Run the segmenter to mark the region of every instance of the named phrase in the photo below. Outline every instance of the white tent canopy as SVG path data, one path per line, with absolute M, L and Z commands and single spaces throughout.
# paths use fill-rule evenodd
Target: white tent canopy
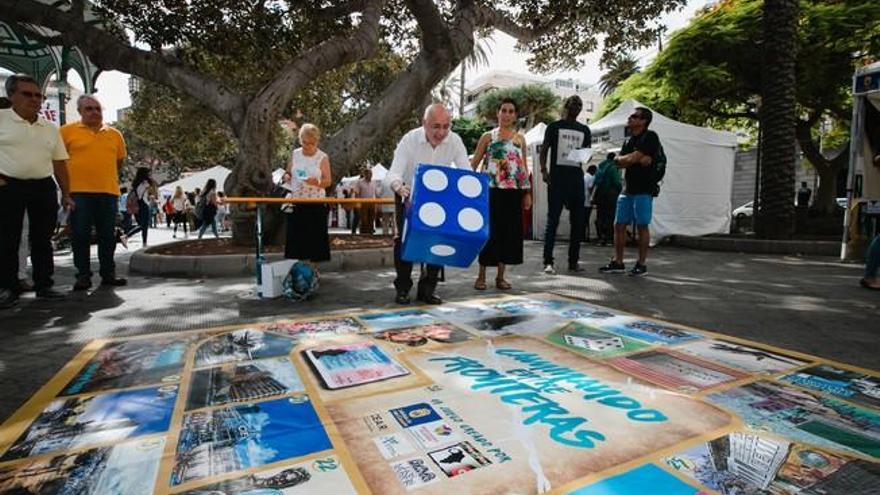
M 658 241 L 665 236 L 674 235 L 700 236 L 708 234 L 729 232 L 734 165 L 737 142 L 735 134 L 678 122 L 652 110 L 654 116 L 649 128 L 658 134 L 668 161 L 666 173 L 662 183 L 660 195 L 654 201 L 651 229 L 652 239 Z M 633 99 L 624 102 L 615 110 L 590 126 L 593 138 L 593 146 L 607 149 L 620 147 L 625 139 L 624 132 L 627 118 L 636 107 L 647 107 Z M 597 163 L 604 158 L 604 153 L 596 153 L 592 161 Z
M 389 170 L 380 163 L 371 167 L 372 177 L 371 182 L 376 183 L 383 182 L 388 171 Z M 355 182 L 360 178 L 358 174 L 353 176 L 345 177 L 340 181 L 344 185 L 349 185 Z
M 184 192 L 189 192 L 193 191 L 197 188 L 203 188 L 208 180 L 213 178 L 217 182 L 217 191 L 223 191 L 224 184 L 226 179 L 231 172 L 228 168 L 219 165 L 209 169 L 196 173 L 172 182 L 164 184 L 159 187 L 160 195 L 164 196 L 168 196 L 172 195 L 177 186 L 181 186 Z

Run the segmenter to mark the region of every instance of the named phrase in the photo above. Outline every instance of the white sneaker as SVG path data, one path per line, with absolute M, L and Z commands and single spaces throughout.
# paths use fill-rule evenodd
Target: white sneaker
M 543 271 L 546 274 L 551 275 L 556 275 L 556 271 L 553 264 L 546 264 Z

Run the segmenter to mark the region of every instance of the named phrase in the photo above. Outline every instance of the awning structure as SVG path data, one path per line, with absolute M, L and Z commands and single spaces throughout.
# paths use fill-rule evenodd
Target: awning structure
M 81 77 L 85 94 L 95 93 L 95 82 L 102 71 L 77 47 L 65 45 L 61 43 L 46 43 L 46 39 L 57 40 L 59 33 L 48 28 L 31 24 L 0 22 L 0 66 L 15 73 L 24 73 L 33 76 L 45 90 L 54 75 L 57 82 L 59 93 L 59 99 L 69 96 L 67 88 L 67 72 L 72 69 Z M 94 13 L 89 2 L 85 2 L 84 14 L 86 22 L 94 24 L 104 24 L 102 20 Z M 61 123 L 64 124 L 64 102 L 59 102 L 61 111 Z M 54 4 L 53 0 L 39 0 L 48 5 Z

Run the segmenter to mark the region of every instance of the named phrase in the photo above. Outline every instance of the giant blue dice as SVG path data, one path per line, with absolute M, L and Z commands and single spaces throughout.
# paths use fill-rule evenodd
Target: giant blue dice
M 489 182 L 487 175 L 465 170 L 436 165 L 420 164 L 416 170 L 412 193 L 412 205 L 407 211 L 402 237 L 401 258 L 406 261 L 448 266 L 467 267 L 471 265 L 489 238 L 489 216 L 488 212 Z

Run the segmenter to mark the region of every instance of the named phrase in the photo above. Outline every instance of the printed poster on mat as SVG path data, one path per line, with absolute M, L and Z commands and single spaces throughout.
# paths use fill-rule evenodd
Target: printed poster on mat
M 357 493 L 347 476 L 337 456 L 328 456 L 279 468 L 263 471 L 181 492 L 179 495 L 321 495 L 325 494 L 340 495 L 356 495 Z
M 172 473 L 172 485 L 178 485 L 190 481 L 264 465 L 332 449 L 330 441 L 308 397 L 304 395 L 238 406 L 190 413 L 184 416 L 176 451 L 175 461 Z
M 359 453 L 354 459 L 373 493 L 401 494 L 413 489 L 429 494 L 537 493 L 665 448 L 729 424 L 733 419 L 725 412 L 709 404 L 679 394 L 663 392 L 631 379 L 609 366 L 587 360 L 543 342 L 531 338 L 511 337 L 494 340 L 493 344 L 475 340 L 407 355 L 409 361 L 436 383 L 426 388 L 416 388 L 327 405 L 329 412 L 350 451 Z
M 766 429 L 794 440 L 866 455 L 880 459 L 880 413 L 839 400 L 774 382 L 759 381 L 710 395 L 709 401 L 736 412 L 749 426 Z
M 0 461 L 5 461 L 63 450 L 138 437 L 167 431 L 178 392 L 177 384 L 163 387 L 121 391 L 103 394 L 91 397 L 80 397 L 55 400 L 46 407 L 2 457 Z
M 386 352 L 376 345 L 370 342 L 356 342 L 356 343 L 332 345 L 315 347 L 304 351 L 305 356 L 321 378 L 325 386 L 332 390 L 354 386 L 409 374 L 408 370 L 389 356 Z
M 304 387 L 292 363 L 287 357 L 239 363 L 228 363 L 217 367 L 193 371 L 190 384 L 186 410 L 262 399 L 294 392 L 302 392 Z
M 752 495 L 843 494 L 880 493 L 880 465 L 844 455 L 762 434 L 735 432 L 677 453 L 665 459 L 666 465 L 706 487 L 721 493 Z
M 154 384 L 173 383 L 179 382 L 185 354 L 191 344 L 199 338 L 196 334 L 185 336 L 164 336 L 148 339 L 140 339 L 118 342 L 110 342 L 103 346 L 59 395 L 63 396 Z
M 781 380 L 797 385 L 829 394 L 858 404 L 880 409 L 880 377 L 868 375 L 853 371 L 841 369 L 830 365 L 820 365 L 798 371 L 783 377 Z
M 37 460 L 30 460 L 0 469 L 0 494 L 62 494 L 95 495 L 120 494 L 129 495 L 153 495 L 156 478 L 165 443 L 162 437 L 128 442 Z

